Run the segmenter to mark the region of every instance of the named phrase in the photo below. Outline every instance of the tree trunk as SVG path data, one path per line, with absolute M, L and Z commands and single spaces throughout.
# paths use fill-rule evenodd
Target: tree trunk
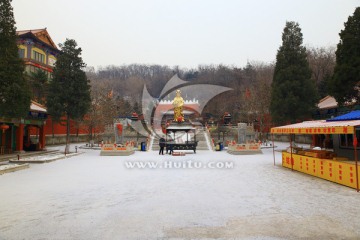
M 76 130 L 76 142 L 79 142 L 79 125 Z
M 68 114 L 67 113 L 66 124 L 66 139 L 65 154 L 71 153 L 70 152 L 70 118 Z
M 91 123 L 89 129 L 90 136 L 90 140 L 93 140 L 93 128 Z
M 51 125 L 52 133 L 52 143 L 54 146 L 54 122 L 52 118 L 51 121 L 52 127 Z

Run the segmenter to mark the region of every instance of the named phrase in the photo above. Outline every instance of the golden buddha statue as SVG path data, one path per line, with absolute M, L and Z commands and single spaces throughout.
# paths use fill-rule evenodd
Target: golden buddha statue
M 181 92 L 182 91 L 178 90 L 176 91 L 176 95 L 174 99 L 172 105 L 173 103 L 174 109 L 174 121 L 179 122 L 184 122 L 183 108 L 184 102 L 183 98 L 181 96 Z

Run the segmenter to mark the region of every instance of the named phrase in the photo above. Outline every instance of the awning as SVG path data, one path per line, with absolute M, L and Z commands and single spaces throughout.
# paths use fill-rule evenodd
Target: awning
M 271 128 L 271 133 L 276 134 L 354 134 L 354 127 L 360 126 L 360 120 L 344 121 L 336 121 L 328 122 L 325 120 L 319 120 L 317 121 L 307 121 L 300 123 Z
M 333 118 L 329 119 L 326 120 L 328 121 L 344 121 L 355 120 L 359 120 L 360 118 L 360 110 L 357 110 L 353 111 L 349 113 Z

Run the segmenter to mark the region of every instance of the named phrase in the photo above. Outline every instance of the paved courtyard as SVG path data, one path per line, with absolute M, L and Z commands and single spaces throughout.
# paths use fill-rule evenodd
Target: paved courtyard
M 235 156 L 222 152 L 199 151 L 185 156 L 159 156 L 156 151 L 138 152 L 128 157 L 101 157 L 97 150 L 84 150 L 84 154 L 46 164 L 33 165 L 28 169 L 6 174 L 0 176 L 0 239 L 239 239 L 360 239 L 360 194 L 352 189 L 286 169 L 281 167 L 281 154 L 276 152 L 276 166 L 273 166 L 272 149 L 263 149 L 263 155 Z M 140 161 L 159 163 L 155 168 L 140 169 L 127 167 L 126 162 L 136 163 Z M 175 161 L 183 164 L 196 162 L 207 168 L 177 168 L 170 164 Z M 279 143 L 279 149 L 286 148 L 284 144 Z M 224 168 L 226 162 L 231 168 Z

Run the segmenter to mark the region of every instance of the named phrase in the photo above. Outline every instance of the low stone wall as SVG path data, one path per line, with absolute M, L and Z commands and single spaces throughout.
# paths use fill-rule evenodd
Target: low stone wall
M 0 175 L 5 174 L 3 173 L 8 173 L 13 172 L 24 169 L 28 168 L 31 166 L 27 163 L 23 164 L 11 164 L 5 165 L 1 167 L 0 168 Z
M 66 136 L 56 136 L 54 137 L 50 136 L 46 136 L 46 140 L 45 140 L 47 145 L 54 145 L 65 144 L 66 142 Z M 72 143 L 83 142 L 87 142 L 89 138 L 89 136 L 87 135 L 77 135 L 79 136 L 74 135 L 70 135 L 70 142 Z
M 56 135 L 54 136 L 50 135 L 46 135 L 45 139 L 46 145 L 46 146 L 57 145 L 62 145 L 66 143 L 66 135 Z M 86 135 L 77 135 L 79 136 L 74 135 L 70 135 L 70 142 L 73 143 L 80 143 L 89 142 L 89 135 L 85 134 Z M 134 141 L 138 143 L 142 142 L 146 142 L 147 137 L 142 136 L 138 136 L 134 135 L 135 136 L 124 136 L 124 141 Z M 39 139 L 35 136 L 31 136 L 31 139 L 32 143 L 37 143 Z M 94 139 L 94 143 L 97 144 L 100 140 Z M 101 139 L 101 137 L 98 137 L 98 139 Z
M 46 146 L 55 145 L 61 145 L 66 143 L 66 135 L 55 135 L 54 137 L 51 135 L 47 135 L 45 138 L 45 140 Z M 70 141 L 71 143 L 84 142 L 88 142 L 89 136 L 87 135 L 77 135 L 79 136 L 74 135 L 70 135 Z M 38 143 L 38 138 L 35 136 L 31 136 L 30 138 L 32 143 Z

